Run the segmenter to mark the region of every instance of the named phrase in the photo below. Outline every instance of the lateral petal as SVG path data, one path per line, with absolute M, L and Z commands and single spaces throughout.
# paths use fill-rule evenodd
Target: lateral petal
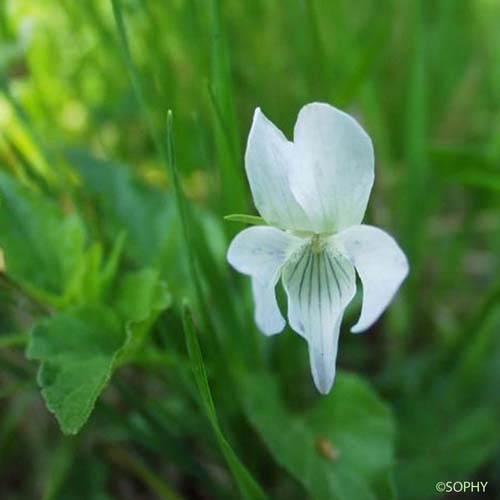
M 252 279 L 252 293 L 255 305 L 254 319 L 256 324 L 260 331 L 267 335 L 273 335 L 281 332 L 284 328 L 286 323 L 280 311 L 276 298 L 275 289 L 279 276 L 279 274 L 276 279 L 265 284 L 256 279 Z
M 252 290 L 255 303 L 255 317 L 256 323 L 260 330 L 267 335 L 279 333 L 286 325 L 278 306 L 275 295 L 275 287 L 279 279 L 282 267 L 289 255 L 300 243 L 300 239 L 281 230 L 268 226 L 255 226 L 246 229 L 237 234 L 230 245 L 227 256 L 228 261 L 237 271 L 252 276 Z
M 345 230 L 333 237 L 343 247 L 345 255 L 350 259 L 359 274 L 363 287 L 363 301 L 361 315 L 358 321 L 350 330 L 354 333 L 359 333 L 369 328 L 380 316 L 390 303 L 410 270 L 406 256 L 393 238 L 383 230 L 372 226 L 364 225 L 357 225 Z

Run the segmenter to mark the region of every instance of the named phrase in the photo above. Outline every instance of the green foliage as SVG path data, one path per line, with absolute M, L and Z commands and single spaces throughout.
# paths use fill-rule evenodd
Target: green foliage
M 244 398 L 247 415 L 278 463 L 291 473 L 306 488 L 312 499 L 344 499 L 359 498 L 388 500 L 395 497 L 388 477 L 394 463 L 394 425 L 390 410 L 359 377 L 341 373 L 337 375 L 333 392 L 302 415 L 295 415 L 280 399 L 275 381 L 269 375 L 253 376 L 246 379 L 244 385 L 245 394 Z
M 116 309 L 125 322 L 125 328 L 127 337 L 120 353 L 120 359 L 132 356 L 141 347 L 159 314 L 170 305 L 170 295 L 166 288 L 165 282 L 161 281 L 158 271 L 151 269 L 145 269 L 141 271 L 127 274 L 120 283 L 116 301 Z
M 258 499 L 265 499 L 266 497 L 251 475 L 240 461 L 225 437 L 220 427 L 209 385 L 200 347 L 196 335 L 191 314 L 188 308 L 185 305 L 183 317 L 183 325 L 186 338 L 186 342 L 192 368 L 202 405 L 215 434 L 219 446 L 238 485 L 242 497 L 249 500 Z
M 500 138 L 499 3 L 487 0 L 379 2 L 368 0 L 238 1 L 24 0 L 0 3 L 0 489 L 3 498 L 217 498 L 419 499 L 437 496 L 436 481 L 488 480 L 487 497 L 499 497 L 500 331 Z M 364 336 L 347 335 L 361 301 L 358 295 L 346 317 L 339 348 L 339 375 L 331 394 L 323 399 L 313 390 L 304 343 L 291 330 L 267 339 L 256 330 L 249 280 L 234 274 L 224 259 L 232 236 L 247 224 L 266 224 L 251 207 L 243 152 L 254 109 L 259 106 L 290 138 L 298 109 L 311 101 L 328 101 L 356 116 L 372 137 L 376 155 L 376 180 L 366 219 L 392 233 L 410 257 L 410 277 L 385 316 Z M 180 304 L 192 303 L 192 317 Z
M 42 321 L 35 327 L 27 353 L 28 358 L 41 360 L 38 381 L 48 408 L 55 414 L 64 433 L 75 435 L 88 418 L 98 397 L 111 377 L 117 354 L 124 344 L 126 336 L 116 316 L 106 309 L 95 307 L 77 309 Z
M 266 225 L 266 223 L 262 217 L 243 214 L 231 214 L 224 217 L 225 220 L 232 222 L 238 222 L 248 224 Z
M 89 306 L 72 309 L 37 323 L 33 330 L 27 352 L 28 358 L 41 361 L 38 376 L 38 381 L 48 408 L 55 414 L 64 433 L 71 434 L 78 432 L 88 418 L 98 397 L 110 379 L 114 369 L 136 353 L 143 343 L 147 334 L 159 313 L 169 305 L 169 295 L 155 270 L 147 269 L 140 272 L 130 273 L 121 280 L 117 294 L 115 311 L 101 306 Z
M 138 264 L 164 266 L 175 257 L 176 234 L 179 224 L 175 221 L 171 199 L 159 190 L 150 186 L 136 176 L 127 167 L 100 160 L 84 151 L 70 150 L 67 154 L 68 161 L 81 177 L 85 194 L 96 211 L 95 217 L 100 219 L 99 229 L 108 240 L 116 238 L 120 231 L 125 231 L 126 242 L 124 250 L 126 256 Z M 146 226 L 149 230 L 145 231 Z
M 29 291 L 51 303 L 62 301 L 71 283 L 84 265 L 84 253 L 85 231 L 78 214 L 64 216 L 59 207 L 25 188 L 3 173 L 0 177 L 0 194 L 2 202 L 2 210 L 0 210 L 0 244 L 4 251 L 8 275 Z

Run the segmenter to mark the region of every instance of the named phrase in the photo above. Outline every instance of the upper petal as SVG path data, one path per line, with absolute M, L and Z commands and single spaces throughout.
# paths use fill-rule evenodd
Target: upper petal
M 290 254 L 301 243 L 300 239 L 281 230 L 267 226 L 255 226 L 246 229 L 237 234 L 230 245 L 227 257 L 229 263 L 240 272 L 252 276 L 252 288 L 255 304 L 255 321 L 260 330 L 267 335 L 278 333 L 284 328 L 285 322 L 279 310 L 275 296 L 275 286 L 279 279 L 282 266 Z
M 390 235 L 378 228 L 366 225 L 360 225 L 351 227 L 332 237 L 343 247 L 343 251 L 355 266 L 363 285 L 363 301 L 361 315 L 357 323 L 351 328 L 352 332 L 357 333 L 368 329 L 379 317 L 389 304 L 408 273 L 409 269 L 408 262 L 405 255 L 394 239 Z
M 355 278 L 353 268 L 349 261 L 339 254 L 326 247 L 321 251 L 315 251 L 311 245 L 305 245 L 289 259 L 283 269 L 282 279 L 288 298 L 288 315 L 291 327 L 307 340 L 309 349 L 311 368 L 315 385 L 322 394 L 328 393 L 334 381 L 339 332 L 344 309 L 355 294 Z
M 298 116 L 294 131 L 294 143 L 298 161 L 294 162 L 290 180 L 291 190 L 310 218 L 312 226 L 316 232 L 338 231 L 361 222 L 363 218 L 374 179 L 374 154 L 371 140 L 364 130 L 352 117 L 330 105 L 322 103 L 312 103 L 303 107 Z
M 291 192 L 288 179 L 290 170 L 296 158 L 293 145 L 273 123 L 266 118 L 258 107 L 255 111 L 252 125 L 248 139 L 245 156 L 245 165 L 255 205 L 261 215 L 269 224 L 286 229 L 303 230 L 310 229 L 310 224 L 306 214 Z

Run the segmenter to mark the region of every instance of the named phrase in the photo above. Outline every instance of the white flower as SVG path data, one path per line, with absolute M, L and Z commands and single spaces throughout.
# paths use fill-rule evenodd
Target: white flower
M 350 331 L 357 333 L 366 330 L 376 321 L 388 305 L 408 272 L 407 258 L 392 237 L 376 227 L 361 224 L 374 180 L 374 153 L 370 138 L 353 118 L 328 104 L 313 103 L 302 107 L 295 125 L 293 142 L 288 141 L 278 128 L 267 119 L 258 107 L 255 111 L 245 156 L 246 171 L 256 207 L 269 226 L 254 226 L 240 232 L 232 241 L 227 256 L 229 262 L 237 271 L 251 276 L 255 310 L 255 320 L 260 330 L 267 335 L 279 333 L 286 325 L 275 298 L 275 287 L 281 278 L 288 300 L 288 318 L 290 326 L 307 341 L 312 374 L 317 389 L 324 394 L 329 392 L 334 381 L 338 339 L 343 313 L 356 291 L 355 268 L 363 284 L 363 304 L 360 318 Z

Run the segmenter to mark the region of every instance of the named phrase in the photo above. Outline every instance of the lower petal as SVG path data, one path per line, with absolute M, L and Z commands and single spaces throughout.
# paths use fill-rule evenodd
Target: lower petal
M 320 393 L 327 394 L 330 390 L 334 381 L 336 370 L 336 361 L 338 346 L 338 342 L 342 316 L 340 314 L 333 328 L 333 338 L 326 342 L 322 342 L 320 350 L 314 342 L 309 342 L 309 354 L 310 364 L 314 382 Z
M 350 262 L 329 246 L 319 249 L 313 248 L 313 244 L 307 244 L 288 261 L 283 270 L 282 280 L 288 297 L 288 315 L 291 327 L 308 341 L 310 355 L 311 369 L 316 387 L 323 394 L 328 393 L 334 381 L 338 338 L 344 309 L 354 296 L 355 290 L 355 279 L 354 270 Z

